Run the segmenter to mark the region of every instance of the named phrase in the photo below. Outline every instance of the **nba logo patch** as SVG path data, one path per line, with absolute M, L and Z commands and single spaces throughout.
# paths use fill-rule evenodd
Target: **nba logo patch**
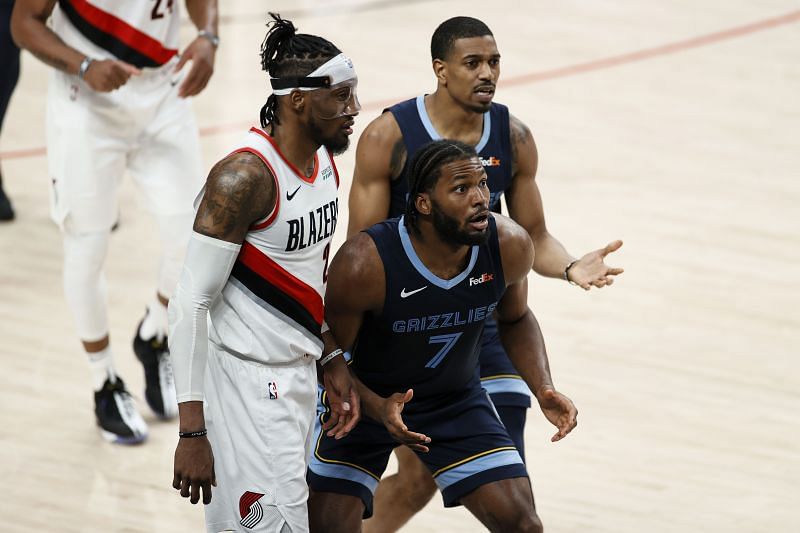
M 254 527 L 260 522 L 263 517 L 263 509 L 258 500 L 262 498 L 263 494 L 246 491 L 241 497 L 239 503 L 239 510 L 241 519 L 240 524 L 246 528 L 250 529 Z
M 268 393 L 269 399 L 273 400 L 278 399 L 278 391 L 276 382 L 269 382 L 268 385 Z

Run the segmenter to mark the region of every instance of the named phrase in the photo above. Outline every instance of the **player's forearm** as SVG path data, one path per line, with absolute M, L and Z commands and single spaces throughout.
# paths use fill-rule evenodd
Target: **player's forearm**
M 532 268 L 537 274 L 547 277 L 563 279 L 564 270 L 574 258 L 570 255 L 562 244 L 553 236 L 546 232 L 534 241 L 535 256 Z
M 554 389 L 553 385 L 543 336 L 537 320 L 529 309 L 523 317 L 514 322 L 498 322 L 499 332 L 502 343 L 511 361 L 532 392 L 536 395 L 544 387 Z
M 179 415 L 179 432 L 190 432 L 205 430 L 205 425 L 203 407 L 203 401 L 190 401 L 178 403 Z
M 12 37 L 18 46 L 27 50 L 39 59 L 48 65 L 70 74 L 78 74 L 81 62 L 85 55 L 64 43 L 46 24 L 47 17 L 43 18 L 23 15 L 15 11 L 11 25 Z
M 382 422 L 383 414 L 383 406 L 385 399 L 377 394 L 366 386 L 354 373 L 353 376 L 353 381 L 355 385 L 361 401 L 361 407 L 363 414 L 378 422 Z
M 193 23 L 199 31 L 207 31 L 218 36 L 218 13 L 217 0 L 186 0 L 186 5 L 188 14 Z

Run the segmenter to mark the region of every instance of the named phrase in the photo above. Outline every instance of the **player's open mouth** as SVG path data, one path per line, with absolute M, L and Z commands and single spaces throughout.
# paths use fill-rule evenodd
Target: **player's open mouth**
M 488 211 L 479 214 L 473 217 L 469 220 L 469 224 L 472 228 L 476 230 L 481 231 L 485 230 L 488 226 Z
M 485 85 L 475 88 L 474 93 L 482 100 L 490 100 L 493 98 L 495 91 L 495 87 L 492 85 Z
M 342 129 L 346 135 L 351 135 L 353 132 L 352 126 L 354 125 L 354 121 L 347 121 L 342 127 Z

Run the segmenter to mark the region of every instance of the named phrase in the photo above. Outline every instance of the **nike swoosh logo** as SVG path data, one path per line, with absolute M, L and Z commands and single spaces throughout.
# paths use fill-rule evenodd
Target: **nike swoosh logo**
M 299 190 L 301 186 L 298 186 L 296 190 L 290 194 L 287 190 L 286 195 L 286 197 L 287 201 L 291 201 L 295 195 L 296 195 Z
M 401 298 L 406 298 L 423 290 L 427 288 L 427 286 L 424 286 L 420 288 L 412 291 L 406 292 L 405 288 L 402 289 L 400 294 Z

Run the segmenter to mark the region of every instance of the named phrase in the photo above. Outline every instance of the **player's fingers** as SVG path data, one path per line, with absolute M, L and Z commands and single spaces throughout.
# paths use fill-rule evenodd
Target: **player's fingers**
M 609 268 L 607 272 L 607 275 L 618 275 L 623 273 L 624 272 L 624 268 Z
M 194 482 L 191 487 L 191 493 L 190 502 L 193 504 L 199 503 L 198 502 L 200 498 L 200 483 L 196 482 Z
M 614 282 L 614 278 L 608 277 L 607 277 L 605 281 L 606 281 L 606 285 L 609 286 L 613 284 Z
M 133 65 L 123 61 L 117 60 L 116 62 L 120 67 L 124 71 L 130 76 L 137 76 L 141 74 L 141 70 Z
M 175 73 L 179 72 L 190 58 L 190 50 L 188 49 L 183 52 L 185 53 L 178 55 L 179 59 L 173 71 Z
M 211 501 L 212 492 L 211 489 L 211 483 L 209 482 L 205 482 L 202 487 L 203 493 L 203 501 L 204 505 L 208 505 Z
M 623 242 L 620 240 L 615 240 L 610 243 L 604 247 L 601 253 L 604 257 L 609 254 L 617 250 L 622 246 Z
M 427 453 L 429 452 L 429 448 L 423 445 L 415 444 L 406 444 L 407 447 L 415 451 L 423 453 Z
M 172 484 L 172 487 L 177 490 L 180 490 L 181 486 L 181 477 L 179 473 L 175 472 Z
M 351 417 L 353 417 L 355 425 L 361 417 L 360 408 L 360 399 L 357 391 L 353 388 L 350 392 Z
M 186 478 L 182 479 L 182 483 L 180 491 L 180 495 L 185 498 L 188 498 L 190 494 L 190 487 L 191 483 L 190 479 Z

